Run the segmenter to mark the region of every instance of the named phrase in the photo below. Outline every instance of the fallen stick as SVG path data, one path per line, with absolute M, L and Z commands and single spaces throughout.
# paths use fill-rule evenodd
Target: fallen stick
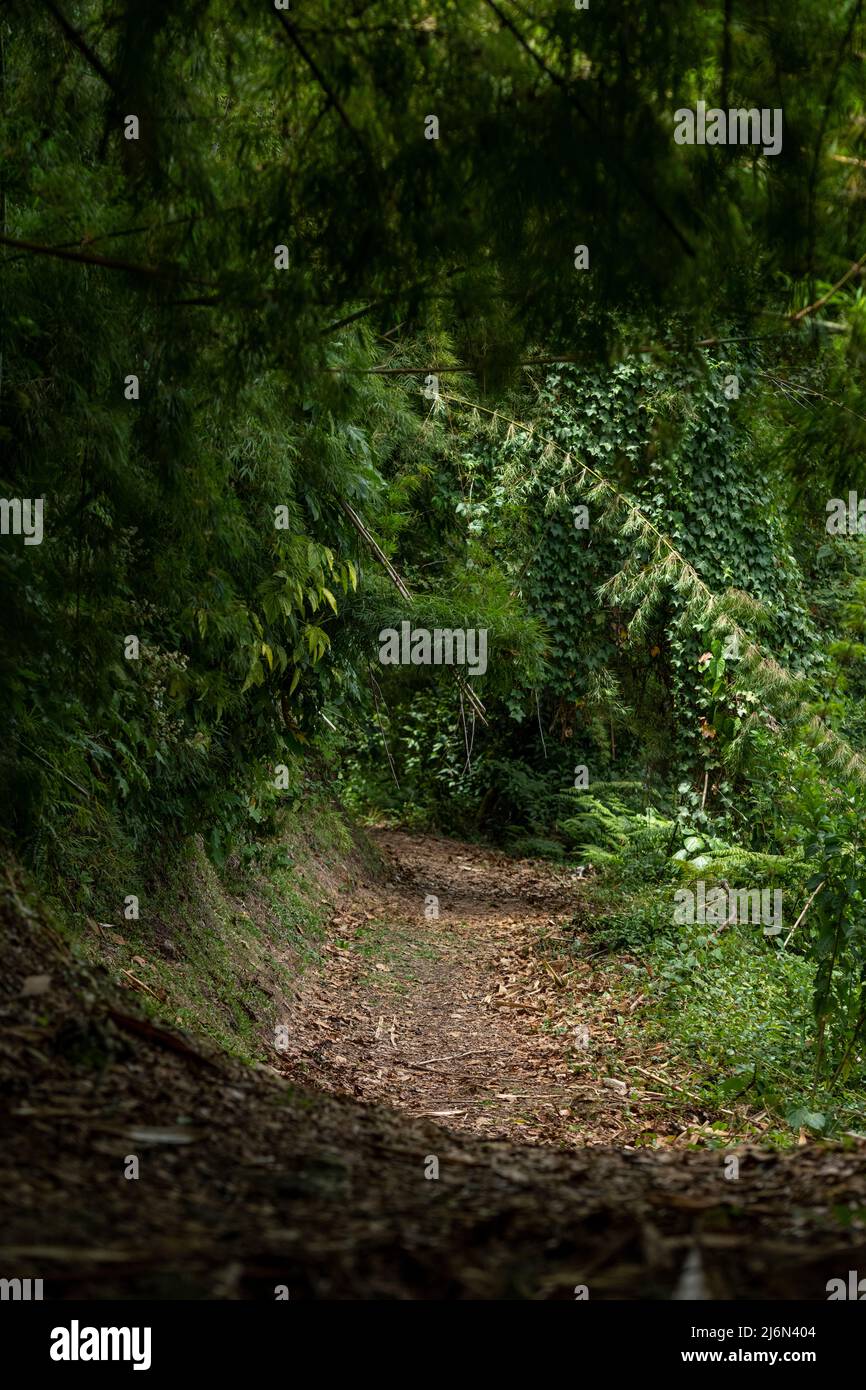
M 563 981 L 546 959 L 543 959 L 543 963 L 557 984 L 561 987 L 563 986 Z
M 451 1060 L 470 1055 L 485 1053 L 505 1053 L 509 1049 L 501 1048 L 473 1048 L 457 1053 L 436 1057 L 412 1064 L 417 1067 L 422 1067 L 447 1060 Z
M 150 994 L 155 998 L 161 1002 L 160 997 L 152 988 L 142 981 L 130 971 L 126 969 L 122 969 L 120 973 L 132 981 L 134 985 Z
M 547 1092 L 526 1092 L 516 1093 L 512 1092 L 501 1094 L 486 1092 L 481 1095 L 474 1095 L 469 1097 L 447 1098 L 436 1103 L 444 1105 L 460 1106 L 469 1105 L 488 1105 L 493 1107 L 494 1102 L 501 1101 L 507 1103 L 522 1099 L 539 1100 L 565 1101 L 569 1096 L 574 1094 L 573 1088 L 566 1088 L 561 1091 Z

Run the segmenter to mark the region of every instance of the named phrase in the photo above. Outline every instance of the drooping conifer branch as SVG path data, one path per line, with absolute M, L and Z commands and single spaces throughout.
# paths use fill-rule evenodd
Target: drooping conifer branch
M 635 537 L 652 560 L 635 571 L 636 546 L 625 567 L 599 587 L 599 597 L 619 606 L 636 606 L 628 631 L 631 638 L 640 635 L 664 587 L 672 588 L 683 602 L 683 616 L 710 622 L 712 632 L 732 636 L 739 642 L 742 667 L 750 673 L 761 695 L 772 700 L 787 719 L 807 729 L 812 749 L 830 766 L 866 785 L 866 759 L 810 709 L 802 694 L 803 682 L 763 650 L 732 615 L 738 611 L 758 611 L 760 606 L 751 596 L 735 589 L 722 596 L 714 592 L 670 539 L 661 532 L 641 506 L 589 464 L 580 462 L 559 479 L 593 480 L 587 496 L 607 504 L 611 512 L 625 511 L 622 534 Z M 545 452 L 558 452 L 571 464 L 571 452 L 535 426 L 462 397 L 441 393 L 442 399 L 488 417 L 543 444 Z

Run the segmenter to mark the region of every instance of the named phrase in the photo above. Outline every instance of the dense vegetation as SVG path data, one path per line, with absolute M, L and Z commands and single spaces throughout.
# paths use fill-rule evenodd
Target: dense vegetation
M 861 855 L 866 788 L 866 550 L 863 535 L 830 532 L 827 504 L 865 489 L 866 183 L 863 3 L 810 0 L 602 7 L 443 0 L 343 4 L 12 0 L 2 26 L 2 323 L 0 397 L 4 497 L 45 499 L 43 544 L 2 535 L 0 833 L 71 920 L 147 890 L 151 868 L 196 834 L 216 865 L 257 854 L 287 813 L 303 814 L 305 778 L 326 768 L 355 812 L 434 826 L 593 868 L 591 904 L 598 940 L 648 963 L 661 1020 L 724 1094 L 748 1084 L 796 1126 L 856 1128 L 866 1085 L 866 876 Z M 486 674 L 379 663 L 379 632 L 403 623 L 488 631 Z M 784 111 L 783 149 L 675 144 L 672 112 L 698 101 Z M 784 891 L 784 931 L 673 922 L 676 889 L 719 883 Z

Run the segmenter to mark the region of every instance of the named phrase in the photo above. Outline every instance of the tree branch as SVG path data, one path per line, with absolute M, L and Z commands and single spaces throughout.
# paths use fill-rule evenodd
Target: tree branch
M 368 155 L 367 149 L 361 137 L 352 124 L 346 112 L 315 59 L 306 47 L 297 29 L 282 11 L 276 11 L 276 15 L 289 39 L 310 69 L 319 85 L 335 109 L 341 121 L 364 154 Z
M 810 305 L 791 315 L 791 323 L 797 323 L 817 312 L 822 307 L 851 279 L 856 275 L 860 273 L 866 263 L 866 253 L 859 260 L 855 262 L 836 284 L 823 296 Z
M 357 513 L 347 501 L 341 500 L 339 504 L 341 509 L 351 522 L 376 558 L 385 569 L 401 596 L 409 603 L 413 601 L 412 596 L 402 579 L 367 528 Z
M 116 81 L 95 52 L 86 41 L 81 33 L 72 26 L 52 0 L 43 0 L 43 3 L 71 43 L 82 55 L 91 67 L 107 85 L 115 95 L 119 95 Z
M 203 280 L 192 276 L 179 269 L 173 270 L 143 265 L 97 255 L 71 251 L 62 247 L 42 244 L 0 234 L 0 243 L 34 254 L 43 255 L 76 263 L 123 271 L 148 278 L 170 281 L 182 281 L 216 289 L 216 282 Z

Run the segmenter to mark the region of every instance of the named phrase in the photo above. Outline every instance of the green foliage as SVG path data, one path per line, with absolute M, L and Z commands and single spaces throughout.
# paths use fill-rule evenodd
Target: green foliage
M 849 786 L 833 788 L 828 801 L 819 800 L 814 785 L 803 787 L 803 818 L 807 827 L 806 856 L 814 872 L 807 885 L 813 896 L 806 930 L 817 965 L 814 1007 L 819 1031 L 815 1065 L 817 1078 L 828 1065 L 834 1078 L 845 1082 L 852 1070 L 863 1068 L 859 1051 L 866 1036 L 866 872 L 862 857 L 862 828 L 866 799 L 861 789 Z
M 627 0 L 595 23 L 556 0 L 505 10 L 481 0 L 299 7 L 203 0 L 182 7 L 117 0 L 11 1 L 0 24 L 4 310 L 0 334 L 0 437 L 5 497 L 45 497 L 45 541 L 33 547 L 1 538 L 0 693 L 8 724 L 0 758 L 0 835 L 68 901 L 83 909 L 99 900 L 101 872 L 134 887 L 143 864 L 195 833 L 219 866 L 273 834 L 282 807 L 305 808 L 303 759 L 328 758 L 357 810 L 496 838 L 518 851 L 586 859 L 628 889 L 611 940 L 671 944 L 655 899 L 640 907 L 640 882 L 663 894 L 682 877 L 743 875 L 817 893 L 785 956 L 765 943 L 754 956 L 693 942 L 671 957 L 683 977 L 732 955 L 700 1009 L 727 1008 L 724 979 L 741 971 L 751 1001 L 761 972 L 775 968 L 799 1011 L 804 971 L 814 970 L 816 1033 L 800 1032 L 822 1086 L 858 1075 L 866 1014 L 861 825 L 866 768 L 866 548 L 861 537 L 827 538 L 825 502 L 864 484 L 866 299 L 852 266 L 866 244 L 857 134 L 863 123 L 861 10 L 768 0 L 757 23 L 731 5 L 672 0 L 659 15 Z M 752 147 L 680 147 L 673 139 L 673 110 L 700 100 L 773 108 L 784 92 L 784 152 L 768 158 Z M 484 677 L 378 664 L 378 632 L 402 623 L 488 630 L 490 662 Z M 575 242 L 590 246 L 590 272 L 575 270 Z M 128 112 L 138 115 L 139 139 L 123 137 Z M 441 121 L 438 141 L 423 136 L 430 112 Z
M 719 937 L 704 927 L 680 927 L 677 937 L 658 936 L 651 959 L 667 1030 L 685 1051 L 699 1061 L 716 1083 L 716 1100 L 725 1103 L 749 1090 L 755 1103 L 784 1113 L 794 1098 L 808 1096 L 810 1043 L 814 1043 L 810 1005 L 812 970 L 803 957 L 777 952 L 754 928 L 727 932 Z

